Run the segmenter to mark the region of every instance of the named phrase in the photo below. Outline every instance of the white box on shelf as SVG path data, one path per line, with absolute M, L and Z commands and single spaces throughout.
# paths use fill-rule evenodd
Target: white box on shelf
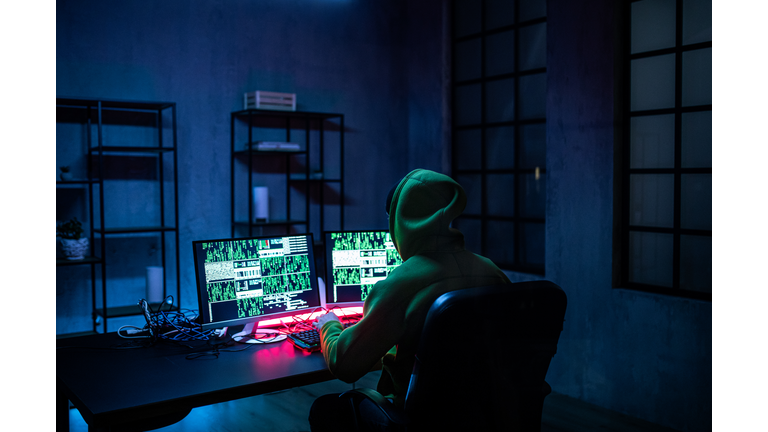
M 259 141 L 246 145 L 246 149 L 251 148 L 258 151 L 300 151 L 300 145 L 296 143 L 287 142 L 265 141 Z
M 244 92 L 244 109 L 262 109 L 271 110 L 296 111 L 296 94 L 262 91 Z

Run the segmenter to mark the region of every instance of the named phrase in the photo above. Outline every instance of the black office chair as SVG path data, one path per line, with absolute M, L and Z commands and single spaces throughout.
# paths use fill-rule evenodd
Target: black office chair
M 545 378 L 551 359 L 554 355 L 563 325 L 567 299 L 562 289 L 548 280 L 472 288 L 445 293 L 434 302 L 426 318 L 404 406 L 401 410 L 372 389 L 356 389 L 343 394 L 354 406 L 362 398 L 371 399 L 397 425 L 408 431 L 462 430 L 467 431 L 540 431 L 544 398 L 552 391 Z

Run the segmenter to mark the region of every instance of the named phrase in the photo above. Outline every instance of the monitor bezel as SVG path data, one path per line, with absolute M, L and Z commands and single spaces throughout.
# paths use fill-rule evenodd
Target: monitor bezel
M 329 251 L 330 245 L 328 240 L 328 236 L 333 233 L 350 233 L 373 232 L 389 232 L 388 229 L 362 229 L 358 230 L 337 230 L 323 231 L 323 237 L 324 267 L 324 286 L 324 300 L 323 307 L 327 309 L 338 308 L 346 308 L 363 307 L 365 302 L 366 301 L 336 302 L 330 301 L 332 287 L 331 278 L 328 274 L 332 272 L 332 260 Z
M 214 329 L 252 324 L 256 328 L 259 322 L 277 319 L 297 315 L 311 314 L 322 308 L 321 296 L 317 278 L 318 274 L 316 270 L 316 266 L 314 252 L 314 241 L 312 233 L 301 233 L 298 234 L 268 235 L 249 237 L 214 239 L 196 240 L 192 242 L 193 246 L 193 258 L 195 269 L 195 276 L 199 313 L 201 324 L 203 330 Z M 197 253 L 198 255 L 197 244 L 208 242 L 255 240 L 279 238 L 285 238 L 288 237 L 307 237 L 309 254 L 311 255 L 310 264 L 310 282 L 312 290 L 315 294 L 316 305 L 311 305 L 305 308 L 289 311 L 270 313 L 254 317 L 238 318 L 226 321 L 204 322 L 204 311 L 207 310 L 207 299 L 204 300 L 203 288 L 201 286 L 200 272 Z

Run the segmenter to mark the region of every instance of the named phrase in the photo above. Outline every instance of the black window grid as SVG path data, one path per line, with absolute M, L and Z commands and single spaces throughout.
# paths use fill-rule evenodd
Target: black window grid
M 519 2 L 515 2 L 514 23 L 486 30 L 486 13 L 485 2 L 481 2 L 481 31 L 453 38 L 452 45 L 454 53 L 458 44 L 472 40 L 480 39 L 480 77 L 462 80 L 454 80 L 452 88 L 454 92 L 460 87 L 480 84 L 480 122 L 475 124 L 456 125 L 456 107 L 454 103 L 452 126 L 453 135 L 452 156 L 452 174 L 454 178 L 464 175 L 480 175 L 480 213 L 464 213 L 457 220 L 460 224 L 462 220 L 474 220 L 480 222 L 480 251 L 475 251 L 485 256 L 489 255 L 488 224 L 495 221 L 512 222 L 513 228 L 511 239 L 506 237 L 493 239 L 514 249 L 513 261 L 503 261 L 490 256 L 496 264 L 505 269 L 540 275 L 544 274 L 544 256 L 540 257 L 540 264 L 531 264 L 528 260 L 524 229 L 527 224 L 539 224 L 544 227 L 545 217 L 528 217 L 521 214 L 521 197 L 519 192 L 523 176 L 533 174 L 546 176 L 546 167 L 530 168 L 521 166 L 521 130 L 520 126 L 540 124 L 546 124 L 546 118 L 520 118 L 520 77 L 546 73 L 546 67 L 542 67 L 520 70 L 520 30 L 535 25 L 546 23 L 546 17 L 540 17 L 519 22 L 520 13 Z M 514 126 L 513 164 L 512 168 L 500 169 L 488 169 L 486 155 L 487 129 L 500 126 Z M 487 76 L 486 69 L 486 41 L 489 36 L 514 30 L 514 71 Z M 487 121 L 486 85 L 491 82 L 504 80 L 514 78 L 514 119 L 505 121 Z M 496 174 L 513 174 L 513 216 L 490 215 L 488 207 L 488 176 Z M 466 130 L 480 130 L 480 169 L 463 169 L 458 166 L 457 144 L 455 138 L 456 132 Z M 456 70 L 456 57 L 452 55 L 452 71 Z
M 623 18 L 626 29 L 623 42 L 625 80 L 624 93 L 622 100 L 624 117 L 621 135 L 621 173 L 617 186 L 621 191 L 620 234 L 618 246 L 621 250 L 618 265 L 619 276 L 615 285 L 622 288 L 629 288 L 642 291 L 710 301 L 712 297 L 711 292 L 701 292 L 681 288 L 681 236 L 712 237 L 712 230 L 688 229 L 681 227 L 682 189 L 682 176 L 686 174 L 712 174 L 712 167 L 682 167 L 682 114 L 712 111 L 712 104 L 683 106 L 683 53 L 712 47 L 711 41 L 683 45 L 683 0 L 676 0 L 675 11 L 675 46 L 667 48 L 631 53 L 632 10 L 631 4 L 642 0 L 627 0 L 623 9 Z M 674 168 L 632 168 L 630 158 L 630 122 L 634 117 L 674 114 Z M 665 55 L 675 55 L 675 73 L 674 107 L 631 111 L 631 62 L 635 60 Z M 630 176 L 640 174 L 672 174 L 674 179 L 673 202 L 673 227 L 665 227 L 634 225 L 630 223 Z M 630 235 L 634 232 L 647 232 L 673 235 L 672 263 L 672 287 L 662 286 L 630 281 Z

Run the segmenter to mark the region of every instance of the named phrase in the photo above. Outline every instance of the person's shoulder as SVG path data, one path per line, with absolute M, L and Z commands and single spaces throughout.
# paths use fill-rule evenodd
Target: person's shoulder
M 420 284 L 425 280 L 431 280 L 446 272 L 447 268 L 446 263 L 428 254 L 419 254 L 411 257 L 406 261 L 392 271 L 389 276 L 385 281 L 397 281 L 398 283 L 409 282 Z
M 410 292 L 424 285 L 424 281 L 432 279 L 435 273 L 434 264 L 428 259 L 418 255 L 410 258 L 391 271 L 387 278 L 376 283 L 370 292 L 366 302 L 378 303 L 383 300 L 398 298 L 406 298 Z

